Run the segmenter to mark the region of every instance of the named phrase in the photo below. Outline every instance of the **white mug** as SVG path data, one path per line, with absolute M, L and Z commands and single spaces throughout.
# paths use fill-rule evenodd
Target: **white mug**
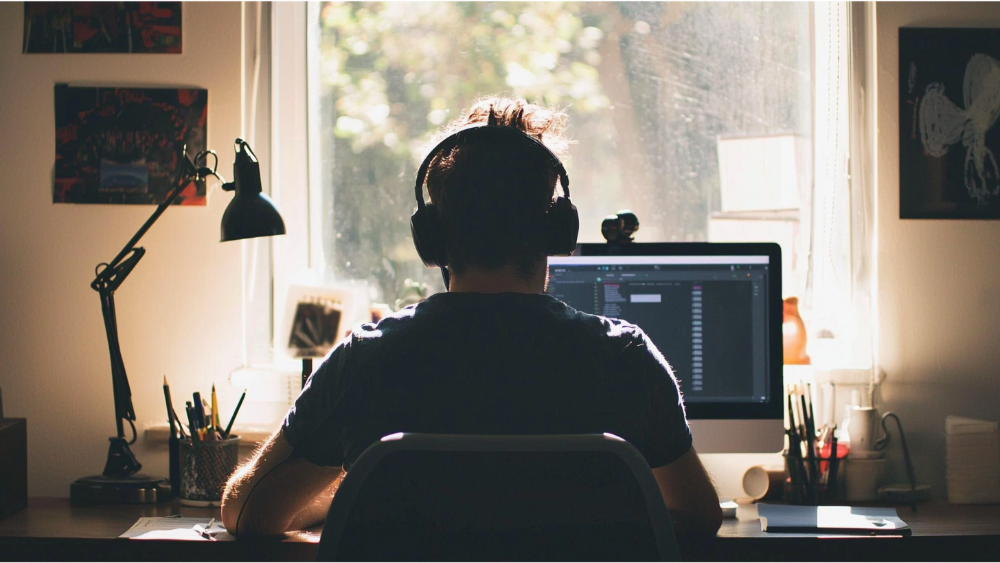
M 883 484 L 887 460 L 883 459 L 848 459 L 845 465 L 846 474 L 845 478 L 846 484 L 846 501 L 870 501 L 877 500 L 877 489 Z
M 877 443 L 877 434 L 880 427 L 881 419 L 877 410 L 870 407 L 852 407 L 850 415 L 849 429 L 850 447 L 849 457 L 853 459 L 872 459 L 881 458 L 883 454 L 882 445 Z

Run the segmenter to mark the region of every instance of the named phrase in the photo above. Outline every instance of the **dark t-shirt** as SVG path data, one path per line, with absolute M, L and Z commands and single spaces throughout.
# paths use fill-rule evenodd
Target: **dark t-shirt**
M 627 322 L 582 313 L 545 294 L 512 294 L 440 293 L 374 324 L 363 325 L 337 346 L 314 373 L 288 413 L 283 425 L 285 437 L 294 446 L 296 454 L 318 465 L 349 467 L 368 446 L 386 435 L 398 432 L 461 434 L 547 434 L 612 433 L 635 445 L 653 469 L 673 462 L 691 448 L 692 440 L 676 381 L 667 362 L 640 328 Z

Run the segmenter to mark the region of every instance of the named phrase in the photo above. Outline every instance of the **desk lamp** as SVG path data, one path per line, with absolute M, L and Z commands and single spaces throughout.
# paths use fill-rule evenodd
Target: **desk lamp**
M 169 499 L 168 482 L 165 478 L 136 475 L 142 466 L 128 447 L 136 442 L 135 414 L 119 343 L 114 301 L 115 292 L 145 253 L 145 248 L 135 246 L 144 234 L 191 181 L 202 182 L 209 176 L 214 176 L 223 182 L 223 190 L 237 192 L 222 216 L 221 242 L 250 238 L 286 234 L 282 218 L 268 197 L 262 193 L 259 162 L 248 144 L 241 139 L 236 139 L 236 156 L 234 164 L 234 181 L 229 183 L 216 173 L 218 158 L 214 151 L 204 151 L 196 155 L 193 161 L 186 155 L 186 147 L 181 148 L 177 176 L 171 192 L 111 262 L 99 264 L 91 287 L 99 293 L 110 354 L 117 430 L 117 436 L 109 438 L 110 444 L 103 474 L 79 479 L 71 484 L 71 502 L 84 504 L 153 503 Z M 125 438 L 123 421 L 128 423 L 132 431 L 131 441 Z M 208 155 L 215 159 L 212 168 L 206 167 Z

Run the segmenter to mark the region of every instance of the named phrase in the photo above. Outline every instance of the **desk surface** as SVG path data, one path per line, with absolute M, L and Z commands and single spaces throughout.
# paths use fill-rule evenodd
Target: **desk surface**
M 306 561 L 315 559 L 319 530 L 287 534 L 283 540 L 196 542 L 118 539 L 139 517 L 181 515 L 190 517 L 219 518 L 219 509 L 184 507 L 175 502 L 158 505 L 72 506 L 66 498 L 31 498 L 27 508 L 0 522 L 0 560 L 69 560 L 90 559 L 113 560 L 279 560 Z M 956 505 L 935 502 L 919 504 L 916 515 L 906 506 L 896 507 L 900 516 L 914 531 L 910 538 L 827 537 L 803 534 L 769 534 L 761 531 L 755 505 L 740 506 L 736 519 L 726 519 L 716 538 L 699 541 L 678 538 L 684 560 L 915 560 L 995 559 L 1000 550 L 1000 505 Z

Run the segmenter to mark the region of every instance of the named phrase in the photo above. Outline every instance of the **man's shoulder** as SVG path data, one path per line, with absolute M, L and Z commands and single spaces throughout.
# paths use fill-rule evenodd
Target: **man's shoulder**
M 563 303 L 564 309 L 563 316 L 568 322 L 576 324 L 592 333 L 596 336 L 612 340 L 640 340 L 644 338 L 645 334 L 641 328 L 637 325 L 622 319 L 587 313 L 575 309 Z
M 548 332 L 554 331 L 570 337 L 580 343 L 606 344 L 624 347 L 634 343 L 641 344 L 647 337 L 639 326 L 621 319 L 582 312 L 547 294 L 462 294 L 440 293 L 385 317 L 378 322 L 359 325 L 352 331 L 350 344 L 364 348 L 390 342 L 409 341 L 432 338 L 436 332 L 464 326 L 470 329 L 483 320 L 485 311 L 490 311 L 489 320 L 496 325 L 509 326 L 511 330 Z

